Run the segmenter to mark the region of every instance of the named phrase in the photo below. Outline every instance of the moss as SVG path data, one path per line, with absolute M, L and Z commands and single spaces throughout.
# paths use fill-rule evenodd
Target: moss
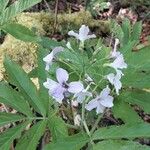
M 10 35 L 7 35 L 3 43 L 0 47 L 0 80 L 3 76 L 2 75 L 4 71 L 2 63 L 2 61 L 4 53 L 8 55 L 14 60 L 18 63 L 24 68 L 26 72 L 29 72 L 35 65 L 36 67 L 36 53 L 37 45 L 29 42 L 24 42 L 16 39 Z M 58 21 L 57 32 L 60 32 L 61 34 L 65 34 L 70 30 L 74 29 L 78 29 L 82 24 L 85 24 L 92 28 L 96 29 L 96 33 L 98 34 L 102 32 L 109 32 L 109 22 L 107 21 L 94 20 L 91 15 L 88 11 L 81 11 L 71 14 L 58 14 Z M 14 21 L 27 27 L 31 29 L 36 29 L 36 34 L 41 35 L 47 35 L 52 34 L 55 21 L 54 16 L 54 14 L 44 13 L 46 12 L 42 12 L 38 13 L 23 13 L 17 16 Z

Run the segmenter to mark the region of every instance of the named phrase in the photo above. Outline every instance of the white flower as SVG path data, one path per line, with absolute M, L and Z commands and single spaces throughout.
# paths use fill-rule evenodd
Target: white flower
M 75 94 L 74 97 L 75 99 L 76 97 L 77 102 L 82 103 L 88 95 L 88 97 L 92 97 L 92 93 L 89 92 L 84 89 L 85 90 L 83 90 L 80 92 Z
M 46 62 L 46 65 L 45 70 L 47 70 L 47 72 L 52 64 L 53 59 L 55 58 L 56 54 L 62 51 L 63 51 L 64 48 L 60 46 L 61 47 L 55 47 L 50 54 L 49 54 L 45 57 L 43 59 L 44 62 Z
M 96 38 L 95 34 L 89 35 L 88 36 L 90 29 L 89 31 L 89 27 L 84 25 L 83 24 L 79 30 L 79 33 L 77 33 L 72 30 L 68 32 L 68 35 L 73 36 L 77 39 L 81 41 L 82 42 L 83 42 L 88 39 L 92 38 Z
M 95 99 L 91 100 L 88 104 L 86 104 L 85 108 L 90 111 L 95 108 L 96 108 L 96 110 L 97 114 L 102 113 L 103 113 L 106 107 L 110 108 L 113 107 L 113 97 L 109 95 L 110 93 L 110 89 L 107 85 L 107 87 L 103 89 L 99 96 L 98 95 Z
M 127 68 L 127 64 L 125 63 L 124 58 L 122 54 L 121 54 L 119 55 L 118 55 L 114 61 L 115 62 L 110 63 L 109 66 L 113 68 L 117 71 L 118 69 L 122 69 Z
M 108 74 L 106 77 L 109 81 L 115 88 L 116 94 L 119 95 L 119 90 L 121 89 L 122 85 L 121 81 L 120 80 L 122 75 L 123 75 L 121 71 L 118 71 L 116 75 L 112 73 Z
M 57 102 L 62 103 L 62 99 L 63 100 L 65 96 L 64 95 L 68 92 L 75 94 L 80 92 L 84 89 L 83 85 L 80 81 L 70 82 L 72 83 L 67 83 L 68 79 L 69 79 L 69 75 L 67 71 L 61 68 L 58 68 L 56 71 L 56 77 L 58 82 L 55 81 L 51 79 L 47 78 L 47 81 L 42 84 L 49 90 L 49 95 L 53 97 Z

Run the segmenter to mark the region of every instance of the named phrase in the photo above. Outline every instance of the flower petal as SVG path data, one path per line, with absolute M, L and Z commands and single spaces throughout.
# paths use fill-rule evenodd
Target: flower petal
M 105 108 L 104 106 L 99 103 L 98 103 L 96 111 L 97 114 L 102 113 L 104 112 Z
M 53 53 L 51 51 L 51 53 L 44 57 L 43 60 L 44 61 L 47 63 L 53 62 L 52 61 L 53 57 Z
M 113 97 L 109 95 L 104 99 L 100 99 L 102 100 L 100 101 L 101 105 L 105 106 L 103 107 L 108 107 L 109 108 L 113 107 Z
M 77 93 L 81 92 L 84 88 L 83 84 L 82 83 L 78 81 L 79 82 L 73 82 L 69 83 L 69 86 L 68 91 L 72 93 Z
M 85 91 L 86 92 L 81 91 L 81 92 L 75 94 L 74 96 L 79 103 L 81 103 L 85 100 L 86 96 L 87 96 L 91 97 L 92 95 L 92 93 Z
M 94 34 L 90 34 L 92 35 L 88 35 L 87 38 L 87 39 L 96 38 L 96 35 Z
M 65 70 L 61 68 L 58 68 L 56 71 L 56 77 L 59 83 L 61 83 L 61 84 L 66 82 L 68 80 L 69 76 L 68 72 Z
M 114 84 L 115 74 L 111 73 L 106 76 L 106 77 L 112 85 Z
M 60 85 L 59 85 L 52 91 L 54 92 L 50 92 L 51 95 L 57 102 L 62 103 L 62 101 L 64 98 L 64 93 L 66 90 Z
M 97 108 L 98 104 L 97 98 L 92 100 L 87 104 L 86 103 L 85 108 L 89 111 L 90 111 L 95 108 Z
M 109 95 L 111 90 L 110 89 L 108 86 L 102 90 L 100 94 L 100 98 L 103 99 L 104 99 Z
M 69 37 L 70 36 L 73 36 L 77 39 L 79 39 L 79 34 L 76 33 L 72 30 L 68 32 Z
M 58 85 L 58 83 L 53 80 L 52 80 L 49 78 L 47 78 L 47 81 L 43 83 L 43 86 L 48 89 L 52 92 Z
M 80 41 L 84 42 L 88 37 L 89 30 L 88 26 L 82 25 L 80 29 L 79 30 L 79 37 Z
M 109 65 L 115 69 L 120 69 L 127 68 L 127 65 L 124 61 L 123 55 L 121 53 L 114 61 L 113 63 L 109 63 L 111 64 Z
M 51 51 L 53 52 L 53 56 L 54 56 L 58 53 L 63 51 L 65 49 L 63 47 L 59 46 L 60 47 L 56 47 Z

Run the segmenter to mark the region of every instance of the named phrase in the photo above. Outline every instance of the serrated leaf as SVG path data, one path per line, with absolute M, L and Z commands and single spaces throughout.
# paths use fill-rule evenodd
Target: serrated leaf
M 45 121 L 40 121 L 35 125 L 33 126 L 23 135 L 15 148 L 15 150 L 36 150 L 38 144 L 41 137 L 44 133 L 46 127 L 47 121 L 48 120 L 43 120 Z
M 0 3 L 0 14 L 4 11 L 9 1 L 10 0 L 1 0 Z
M 37 51 L 37 61 L 38 65 L 37 70 L 37 75 L 40 87 L 39 88 L 39 96 L 41 100 L 42 98 L 42 101 L 44 104 L 45 109 L 48 114 L 48 110 L 50 106 L 49 105 L 49 95 L 47 90 L 43 85 L 43 84 L 45 81 L 47 77 L 45 69 L 45 61 L 44 63 L 43 59 L 47 54 L 47 50 L 42 48 L 39 48 Z
M 6 24 L 3 26 L 2 27 L 3 30 L 8 33 L 15 37 L 17 39 L 27 42 L 35 42 L 40 41 L 40 37 L 37 36 L 33 33 L 35 32 L 33 32 L 26 27 L 20 24 L 14 23 L 9 23 L 7 24 Z
M 104 141 L 100 142 L 95 145 L 94 144 L 93 150 L 110 150 L 108 149 L 115 150 L 150 150 L 149 146 L 139 144 L 139 143 L 131 141 L 115 140 L 107 140 L 109 141 Z
M 131 29 L 130 20 L 128 19 L 124 19 L 122 23 L 122 28 L 124 35 L 122 42 L 123 42 L 123 45 L 125 45 L 129 42 Z
M 149 68 L 150 60 L 149 58 L 150 54 L 149 47 L 147 47 L 142 49 L 138 52 L 133 52 L 129 51 L 124 54 L 124 58 L 126 59 L 126 62 L 128 66 L 127 69 L 126 68 L 124 72 L 125 76 L 122 79 L 124 86 L 131 86 L 137 88 L 143 89 L 144 88 L 150 88 L 150 83 L 149 85 L 150 79 L 150 66 Z
M 42 102 L 39 98 L 37 90 L 35 86 L 31 80 L 30 80 L 28 76 L 25 72 L 19 65 L 14 62 L 9 59 L 11 58 L 5 57 L 4 64 L 5 68 L 9 78 L 14 82 L 19 89 L 26 100 L 28 100 L 30 104 L 34 107 L 34 109 L 40 113 L 44 116 L 46 115 L 46 111 Z
M 112 107 L 113 115 L 117 118 L 119 118 L 123 120 L 125 122 L 123 123 L 132 124 L 136 123 L 140 122 L 138 123 L 142 122 L 142 120 L 139 116 L 128 103 L 124 102 L 126 100 L 123 98 L 119 97 L 119 98 L 115 100 L 114 105 L 113 109 Z
M 53 142 L 54 141 L 59 141 L 59 140 L 64 138 L 68 136 L 68 131 L 67 126 L 66 126 L 64 121 L 58 116 L 54 116 L 50 117 L 48 122 L 48 126 L 52 135 Z
M 133 29 L 131 35 L 131 39 L 130 37 L 131 41 L 136 40 L 138 41 L 140 38 L 140 37 L 142 30 L 142 22 L 140 21 L 138 22 L 137 22 L 133 25 Z
M 26 122 L 24 123 L 23 123 L 15 127 L 11 128 L 4 132 L 0 135 L 0 150 L 9 150 L 10 148 L 10 146 L 14 139 L 19 138 L 21 135 L 21 133 L 24 129 L 29 123 L 30 122 Z
M 122 99 L 125 99 L 123 100 L 131 104 L 135 104 L 141 107 L 146 113 L 150 113 L 150 93 L 142 90 L 130 90 L 132 91 L 127 91 L 120 95 L 121 98 L 122 96 Z
M 128 138 L 128 139 L 133 138 L 144 137 L 148 137 L 146 138 L 150 137 L 150 125 L 146 123 L 138 123 L 136 124 L 132 124 L 117 126 L 113 126 L 101 128 L 94 132 L 96 133 L 93 134 L 93 138 L 94 140 L 101 139 L 113 139 Z
M 0 102 L 5 104 L 22 113 L 28 116 L 32 117 L 33 115 L 28 103 L 27 102 L 20 94 L 20 93 L 14 90 L 9 86 L 5 83 L 1 82 L 0 85 Z
M 53 48 L 57 46 L 62 46 L 65 44 L 62 42 L 58 42 L 47 37 L 40 37 L 42 38 L 38 41 L 36 42 L 44 48 L 48 49 Z
M 9 113 L 4 112 L 0 112 L 0 127 L 8 124 L 11 123 L 23 120 L 27 117 L 21 115 Z
M 68 138 L 61 139 L 54 143 L 53 142 L 47 145 L 46 146 L 44 149 L 45 150 L 71 150 L 69 149 L 74 150 L 80 150 L 89 140 L 89 136 L 88 138 L 87 134 L 83 133 L 78 133 L 80 134 L 76 134 L 72 136 L 66 137 Z
M 0 25 L 2 25 L 7 22 L 14 17 L 23 11 L 40 2 L 42 1 L 40 0 L 18 0 L 16 1 L 4 10 L 2 14 L 0 16 Z

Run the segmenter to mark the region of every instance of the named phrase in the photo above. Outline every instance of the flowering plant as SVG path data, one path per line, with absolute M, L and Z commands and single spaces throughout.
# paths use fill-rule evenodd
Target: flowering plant
M 138 143 L 137 138 L 145 138 L 150 137 L 150 128 L 149 124 L 144 122 L 134 109 L 134 105 L 137 105 L 147 113 L 149 113 L 149 100 L 150 94 L 146 89 L 150 88 L 149 63 L 149 52 L 147 47 L 137 53 L 129 51 L 137 44 L 139 39 L 132 34 L 132 38 L 126 44 L 122 43 L 124 36 L 115 39 L 115 43 L 113 48 L 106 46 L 93 34 L 91 34 L 89 29 L 86 25 L 82 25 L 78 33 L 70 30 L 68 34 L 70 37 L 67 43 L 61 43 L 40 37 L 35 36 L 30 30 L 22 27 L 24 33 L 33 41 L 39 44 L 39 48 L 37 52 L 37 66 L 34 77 L 38 78 L 38 86 L 35 86 L 31 80 L 32 71 L 28 74 L 17 64 L 8 57 L 5 57 L 4 64 L 8 77 L 7 81 L 0 82 L 0 102 L 5 104 L 15 109 L 18 112 L 14 114 L 1 112 L 0 115 L 0 125 L 3 126 L 9 123 L 17 125 L 9 129 L 0 135 L 0 148 L 4 150 L 8 150 L 16 138 L 15 150 L 20 150 L 24 149 L 31 150 L 35 150 L 39 142 L 41 149 L 49 150 L 67 150 L 92 149 L 97 150 L 102 149 L 150 149 Z M 107 127 L 102 123 L 104 116 L 111 117 L 113 114 L 111 126 Z M 21 34 L 14 30 L 12 35 L 26 42 L 27 38 L 23 38 Z M 50 141 L 46 142 L 48 132 L 51 136 Z M 17 90 L 12 88 L 8 83 L 15 85 Z

